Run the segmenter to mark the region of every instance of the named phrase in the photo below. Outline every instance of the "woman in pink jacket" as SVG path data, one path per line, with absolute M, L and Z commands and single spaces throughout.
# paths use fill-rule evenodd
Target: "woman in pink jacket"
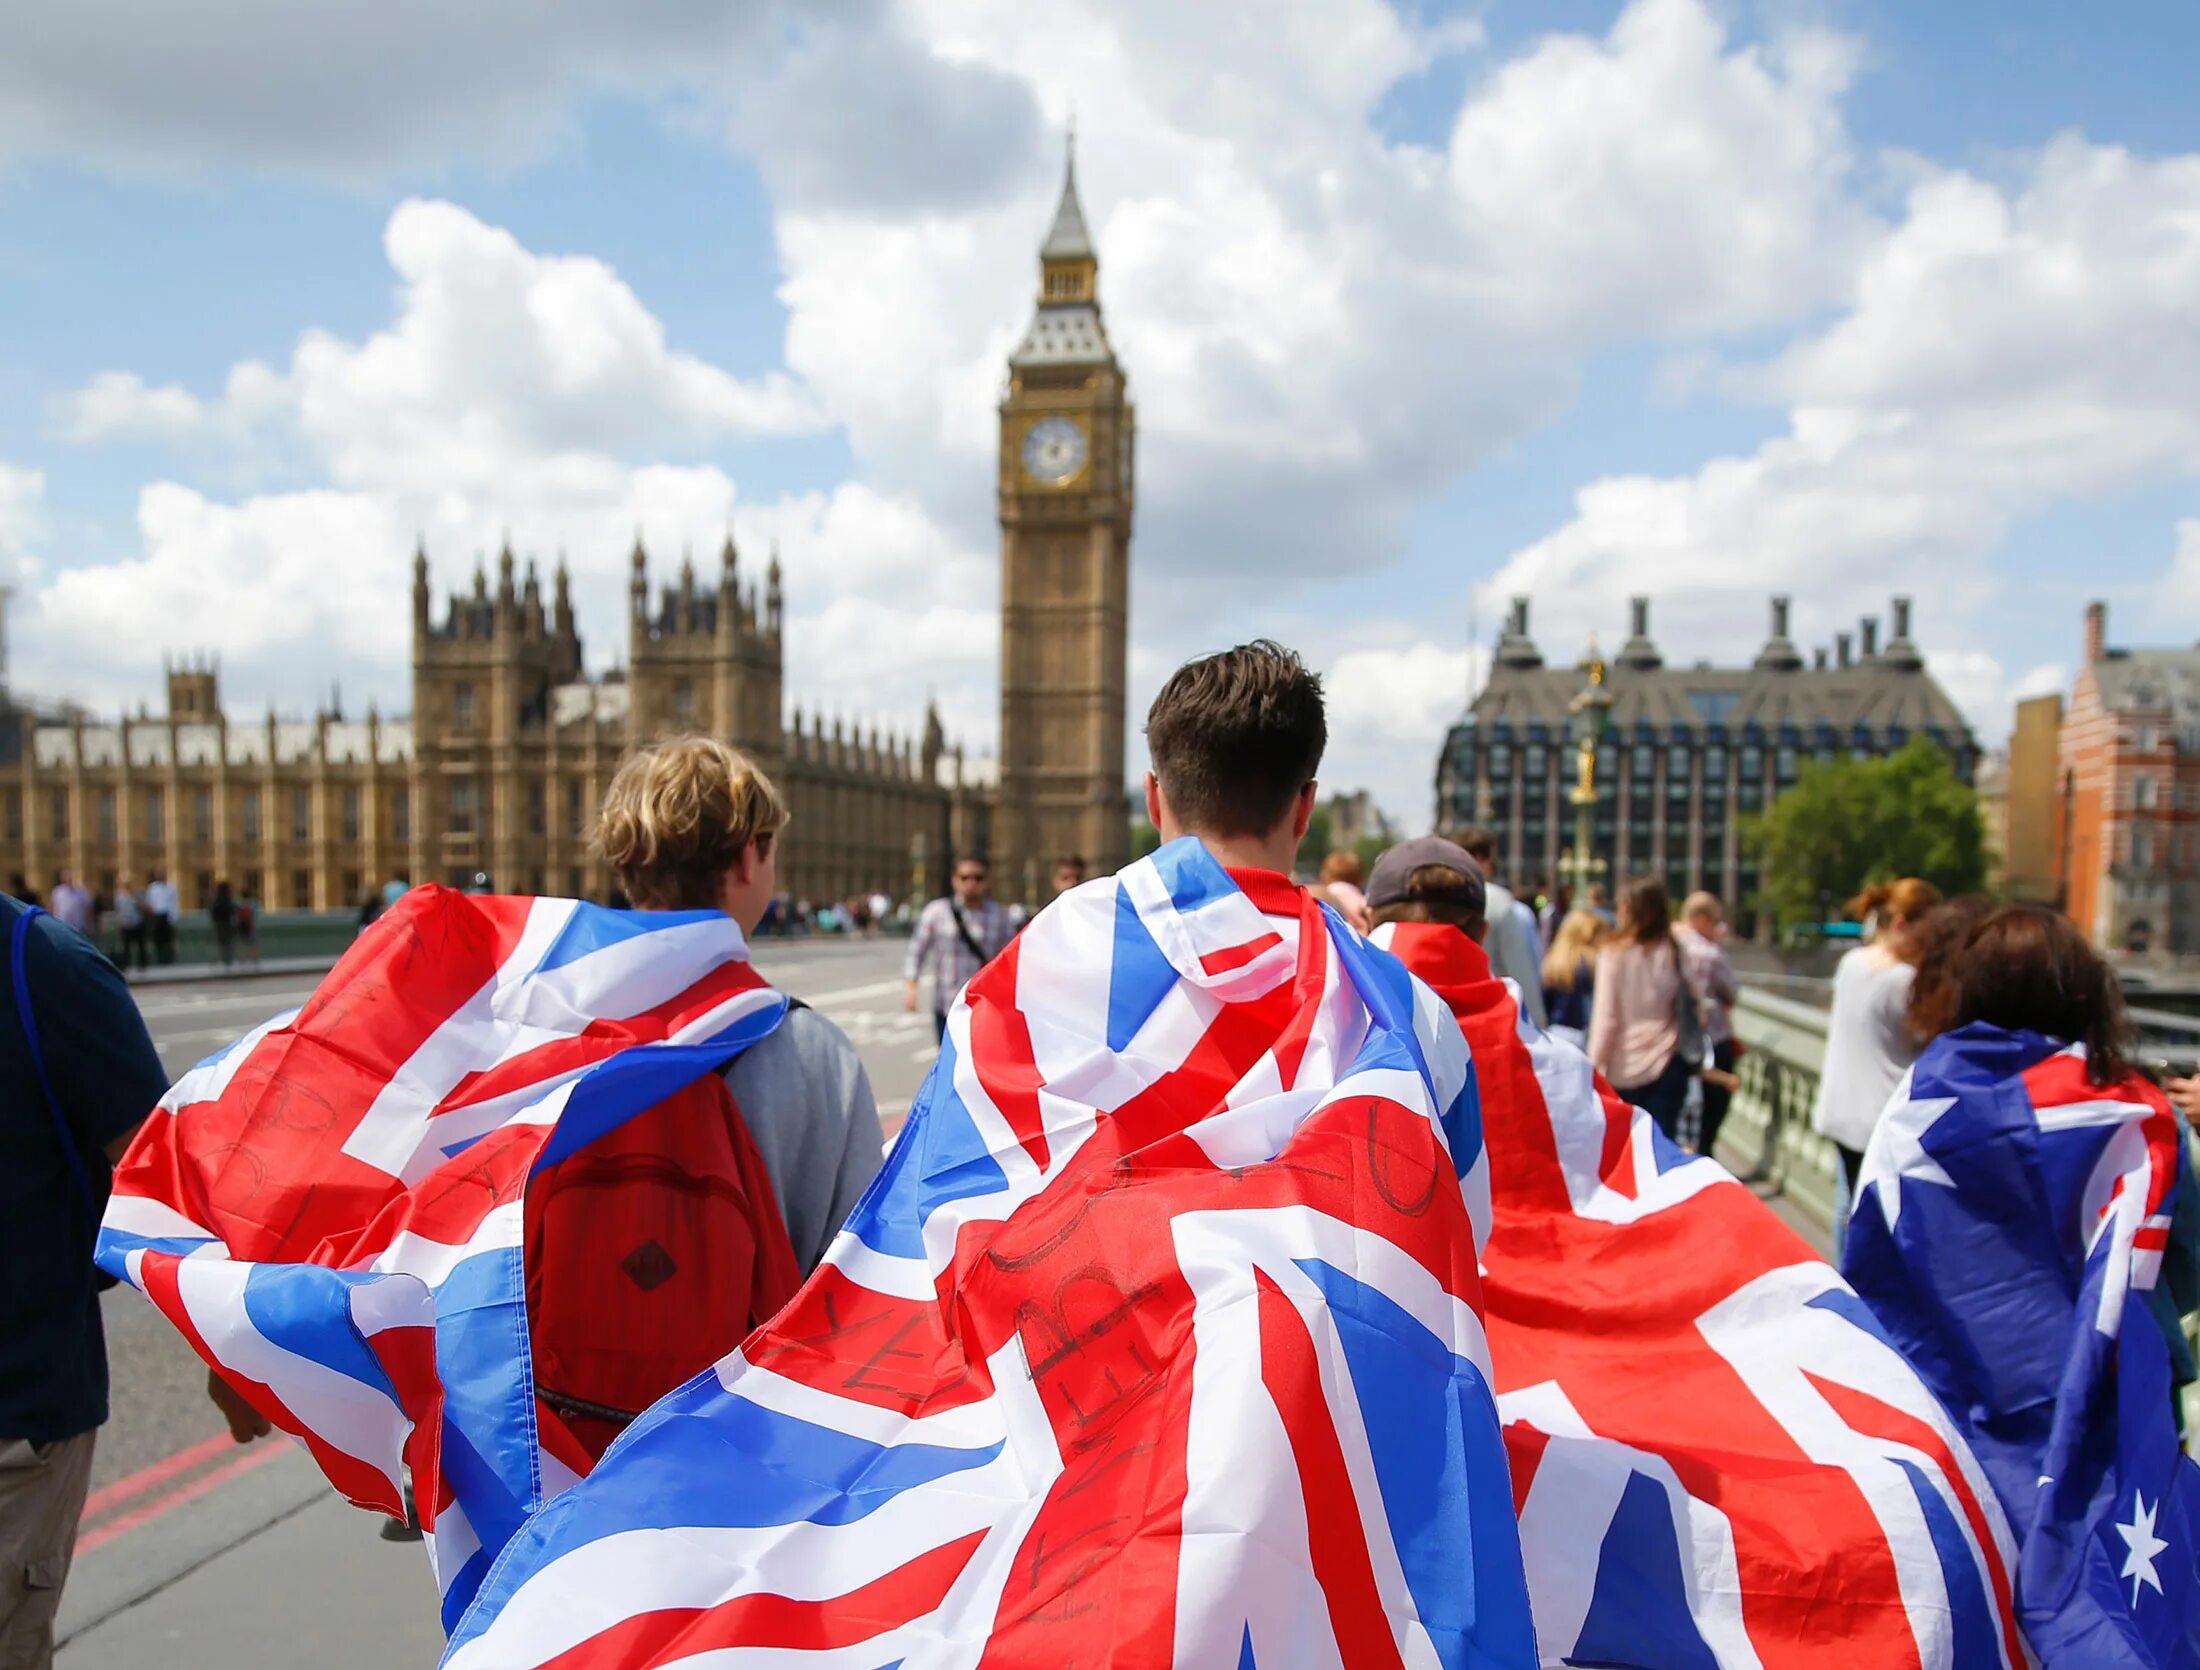
M 1629 883 L 1622 896 L 1618 927 L 1597 956 L 1587 1051 L 1592 1062 L 1624 1099 L 1648 1111 L 1661 1131 L 1675 1139 L 1692 1069 L 1679 1050 L 1678 1006 L 1683 994 L 1683 974 L 1672 933 L 1669 900 L 1659 879 L 1648 877 Z

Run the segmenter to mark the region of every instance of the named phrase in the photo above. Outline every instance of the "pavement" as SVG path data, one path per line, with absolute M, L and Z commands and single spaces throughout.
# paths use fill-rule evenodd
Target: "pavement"
M 338 1670 L 433 1665 L 442 1646 L 434 1588 L 420 1544 L 381 1541 L 379 1519 L 338 1500 L 301 1448 L 286 1439 L 235 1447 L 205 1396 L 205 1369 L 183 1340 L 133 1289 L 111 1290 L 103 1303 L 113 1381 L 111 1420 L 101 1433 L 87 1509 L 57 1628 L 60 1670 L 136 1670 L 143 1666 L 268 1670 L 308 1663 Z M 756 961 L 769 978 L 839 1024 L 862 1055 L 888 1129 L 897 1129 L 935 1054 L 929 1015 L 901 1011 L 900 940 L 799 940 L 759 944 Z M 171 1076 L 312 991 L 319 969 L 263 970 L 257 976 L 152 982 L 138 992 L 140 1007 Z

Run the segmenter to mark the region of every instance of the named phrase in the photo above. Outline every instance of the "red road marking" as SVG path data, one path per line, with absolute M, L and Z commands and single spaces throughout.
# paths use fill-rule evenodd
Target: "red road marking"
M 148 1491 L 181 1473 L 196 1467 L 234 1443 L 226 1433 L 216 1433 L 116 1481 L 103 1486 L 89 1494 L 81 1516 L 87 1520 Z
M 111 1540 L 189 1502 L 218 1485 L 288 1453 L 294 1447 L 287 1437 L 259 1441 L 254 1447 L 221 1466 L 201 1474 L 79 1536 L 75 1546 L 76 1557 L 86 1555 Z

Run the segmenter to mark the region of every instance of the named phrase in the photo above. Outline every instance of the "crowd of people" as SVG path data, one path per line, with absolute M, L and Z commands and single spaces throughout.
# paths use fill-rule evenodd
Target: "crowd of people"
M 620 1133 L 619 1155 L 656 1163 L 621 1166 L 588 1148 L 556 1163 L 529 1188 L 528 1292 L 539 1396 L 593 1457 L 656 1395 L 734 1346 L 813 1270 L 882 1162 L 880 1117 L 860 1058 L 834 1022 L 796 1002 L 782 1025 L 665 1117 L 640 1116 Z M 0 1295 L 0 1662 L 41 1663 L 88 1476 L 93 1435 L 106 1416 L 106 1372 L 91 1248 L 108 1170 L 167 1082 L 118 970 L 92 943 L 101 919 L 89 894 L 64 874 L 41 911 L 19 890 L 0 902 L 0 924 L 17 936 L 12 984 L 23 1026 L 0 1026 L 0 1214 L 12 1278 Z M 1440 930 L 1473 940 L 1534 1025 L 1580 1048 L 1612 1087 L 1682 1146 L 1712 1153 L 1735 1081 L 1735 981 L 1721 900 L 1695 892 L 1675 910 L 1657 878 L 1629 881 L 1613 909 L 1599 887 L 1577 902 L 1542 886 L 1508 890 L 1487 829 L 1401 842 L 1364 871 L 1354 854 L 1331 854 L 1312 887 L 1348 925 L 1431 967 L 1441 966 Z M 1867 937 L 1837 971 L 1815 1125 L 1837 1144 L 1852 1189 L 1882 1109 L 1927 1039 L 1980 1021 L 2084 1046 L 2089 1072 L 2104 1086 L 2133 1075 L 2114 975 L 2064 918 L 2037 907 L 1940 897 L 1912 878 L 1857 900 Z M 1318 685 L 1287 652 L 1256 644 L 1195 665 L 1164 690 L 1149 718 L 1148 810 L 1161 834 L 1199 839 L 1257 899 L 1298 898 L 1289 857 L 1306 827 L 1323 739 Z M 725 743 L 692 737 L 640 749 L 616 773 L 600 817 L 601 851 L 634 910 L 720 910 L 751 935 L 780 907 L 775 868 L 786 805 L 756 764 Z M 680 1219 L 706 1194 L 744 1300 L 676 1343 L 623 1340 L 616 1361 L 588 1344 L 621 1334 L 618 1289 L 596 1267 L 619 1253 L 589 1226 Z M 906 1007 L 927 1006 L 943 1044 L 956 992 L 1012 942 L 1022 925 L 990 892 L 986 858 L 966 853 L 949 870 L 949 891 L 918 912 L 903 966 Z M 1265 680 L 1311 710 L 1312 739 L 1282 795 L 1240 805 L 1229 786 L 1260 776 L 1200 764 L 1201 748 L 1233 746 L 1234 681 Z M 176 890 L 156 871 L 141 890 L 121 881 L 106 904 L 128 965 L 173 958 Z M 212 1373 L 208 1388 L 240 1443 L 266 1433 L 268 1421 L 241 1390 Z M 223 956 L 251 938 L 252 906 L 223 884 L 214 903 Z M 1087 881 L 1085 860 L 1065 854 L 1049 877 L 1058 896 Z M 2170 1093 L 2188 1116 L 2200 1101 L 2200 1083 L 2180 1077 Z

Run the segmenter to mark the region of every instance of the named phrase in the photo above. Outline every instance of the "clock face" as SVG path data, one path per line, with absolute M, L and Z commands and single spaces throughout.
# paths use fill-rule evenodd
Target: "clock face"
M 1049 416 L 1034 422 L 1024 433 L 1021 455 L 1024 470 L 1035 480 L 1045 484 L 1059 486 L 1074 478 L 1084 465 L 1087 443 L 1083 427 L 1067 416 Z

